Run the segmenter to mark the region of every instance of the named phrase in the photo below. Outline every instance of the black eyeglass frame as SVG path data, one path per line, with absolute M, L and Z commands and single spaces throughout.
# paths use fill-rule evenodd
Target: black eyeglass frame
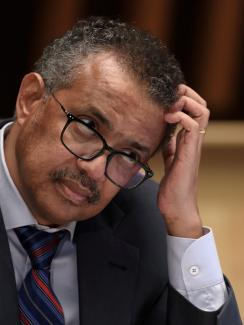
M 128 154 L 122 151 L 116 150 L 109 146 L 106 141 L 104 137 L 95 129 L 85 123 L 85 122 L 78 118 L 68 111 L 66 109 L 60 102 L 53 93 L 51 95 L 58 104 L 67 117 L 67 121 L 61 132 L 60 138 L 61 142 L 68 151 L 76 157 L 81 160 L 86 161 L 91 161 L 98 157 L 103 155 L 105 150 L 109 151 L 109 155 L 107 156 L 105 168 L 105 175 L 111 182 L 117 186 L 122 189 L 133 189 L 139 186 L 145 181 L 155 175 L 148 165 L 141 162 L 137 159 L 133 158 Z M 72 151 L 65 143 L 63 139 L 64 132 L 70 124 L 75 121 L 80 123 L 95 133 L 101 140 L 103 144 L 103 148 L 96 153 L 91 157 L 87 158 L 81 157 Z M 122 186 L 118 184 L 112 179 L 110 177 L 107 172 L 108 166 L 111 159 L 117 154 L 122 155 L 128 158 L 134 160 L 138 164 L 145 170 L 145 175 L 143 179 L 138 183 L 128 188 Z

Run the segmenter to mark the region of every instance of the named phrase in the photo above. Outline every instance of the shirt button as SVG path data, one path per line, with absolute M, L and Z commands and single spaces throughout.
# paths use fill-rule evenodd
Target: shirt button
M 199 267 L 194 265 L 190 267 L 189 271 L 191 275 L 195 276 L 199 274 Z

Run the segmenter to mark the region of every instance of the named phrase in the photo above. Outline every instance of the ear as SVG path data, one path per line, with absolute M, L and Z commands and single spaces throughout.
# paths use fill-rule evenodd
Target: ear
M 28 117 L 42 104 L 43 105 L 44 96 L 45 92 L 45 85 L 43 80 L 41 76 L 37 73 L 32 72 L 24 76 L 20 86 L 19 91 L 17 98 L 16 105 L 16 116 L 18 124 L 23 124 Z

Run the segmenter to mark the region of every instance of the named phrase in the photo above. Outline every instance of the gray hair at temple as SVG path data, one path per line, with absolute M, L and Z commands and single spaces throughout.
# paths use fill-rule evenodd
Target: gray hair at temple
M 158 39 L 147 32 L 138 29 L 124 22 L 109 19 L 102 17 L 91 17 L 85 20 L 80 20 L 68 31 L 61 37 L 56 39 L 45 48 L 41 57 L 34 65 L 34 71 L 39 73 L 43 77 L 46 87 L 47 92 L 51 93 L 64 88 L 71 86 L 81 69 L 82 65 L 84 66 L 86 58 L 90 55 L 95 55 L 104 52 L 112 52 L 125 69 L 145 87 L 150 97 L 156 102 L 162 105 L 166 108 L 172 105 L 177 100 L 177 88 L 179 84 L 184 82 L 184 77 L 177 61 L 164 44 Z

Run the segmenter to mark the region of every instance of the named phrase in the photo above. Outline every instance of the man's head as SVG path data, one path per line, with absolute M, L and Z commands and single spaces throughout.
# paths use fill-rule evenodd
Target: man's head
M 48 46 L 41 57 L 35 65 L 35 72 L 25 76 L 22 82 L 16 104 L 16 120 L 8 135 L 5 146 L 7 163 L 14 182 L 35 217 L 41 224 L 62 224 L 70 221 L 90 218 L 100 212 L 121 189 L 110 180 L 122 181 L 118 174 L 123 174 L 126 166 L 135 160 L 145 164 L 159 146 L 166 132 L 166 126 L 163 118 L 164 112 L 177 100 L 177 86 L 183 82 L 183 76 L 174 58 L 162 44 L 155 38 L 123 23 L 99 18 L 92 18 L 77 23 L 74 28 Z M 78 156 L 91 158 L 90 154 L 97 154 L 97 150 L 101 149 L 97 144 L 98 132 L 109 146 L 93 159 L 78 159 Z M 106 167 L 113 154 L 109 148 L 123 154 L 117 156 L 116 164 L 110 162 L 105 176 Z M 80 141 L 73 140 L 86 134 L 90 142 L 76 148 Z M 69 118 L 69 125 L 64 132 L 64 128 Z M 78 118 L 82 124 L 74 122 Z

